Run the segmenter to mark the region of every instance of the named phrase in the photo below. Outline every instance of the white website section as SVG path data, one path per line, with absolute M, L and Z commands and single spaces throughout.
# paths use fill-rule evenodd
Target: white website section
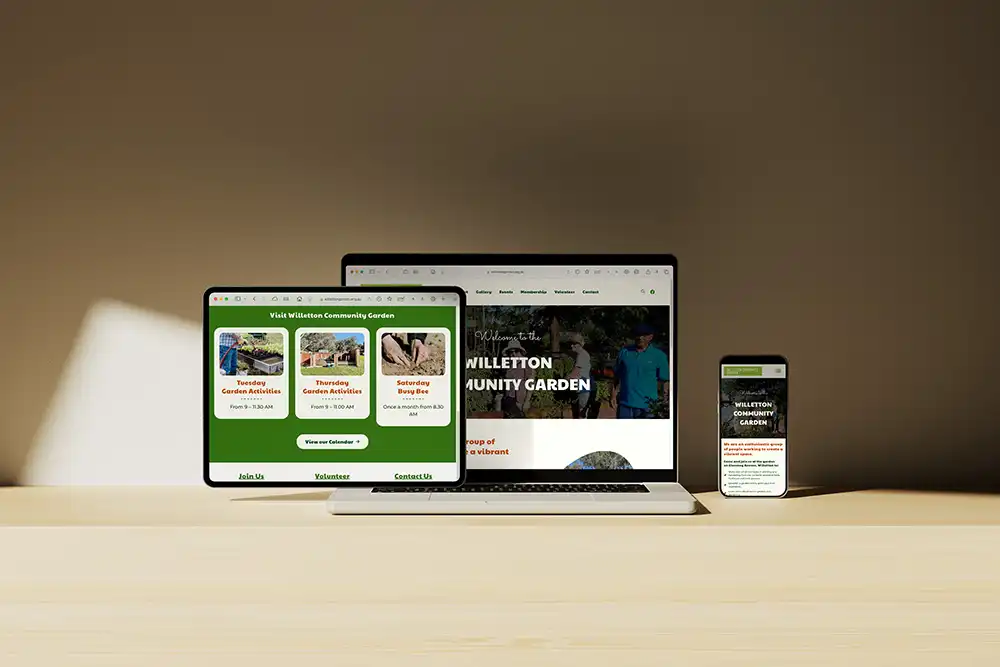
M 608 420 L 533 419 L 529 420 L 493 420 L 471 419 L 467 421 L 468 467 L 472 469 L 541 469 L 550 470 L 570 468 L 582 459 L 586 461 L 588 456 L 609 453 L 620 455 L 633 469 L 669 469 L 674 468 L 671 421 L 666 419 Z
M 787 489 L 787 467 L 786 438 L 723 438 L 721 442 L 720 457 L 720 490 L 725 496 L 781 496 Z
M 265 486 L 268 482 L 334 484 L 346 482 L 379 483 L 404 482 L 454 482 L 459 479 L 461 473 L 459 464 L 455 463 L 293 463 L 289 462 L 247 463 L 214 462 L 209 464 L 210 478 L 216 482 L 255 482 Z

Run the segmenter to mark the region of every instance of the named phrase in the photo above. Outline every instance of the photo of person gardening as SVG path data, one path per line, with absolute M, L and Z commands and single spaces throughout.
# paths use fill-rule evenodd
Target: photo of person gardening
M 284 336 L 280 333 L 247 333 L 231 331 L 222 331 L 219 335 L 218 358 L 221 375 L 231 376 L 280 375 L 284 372 Z
M 299 364 L 301 376 L 359 376 L 364 374 L 365 355 L 364 332 L 307 332 L 299 334 Z
M 720 434 L 722 438 L 787 438 L 787 380 L 783 378 L 731 378 L 721 380 L 720 393 Z
M 599 419 L 664 419 L 669 417 L 669 306 L 475 306 L 469 308 L 470 325 L 467 337 L 467 376 L 468 418 Z M 628 465 L 619 461 L 617 467 Z
M 379 342 L 381 350 L 381 366 L 383 375 L 402 376 L 428 375 L 433 376 L 444 375 L 445 369 L 446 346 L 445 337 L 438 333 L 401 332 L 383 333 Z

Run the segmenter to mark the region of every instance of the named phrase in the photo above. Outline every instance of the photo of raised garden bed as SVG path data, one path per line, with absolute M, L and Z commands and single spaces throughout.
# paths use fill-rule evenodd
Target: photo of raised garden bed
M 219 337 L 219 357 L 220 371 L 222 375 L 259 376 L 264 375 L 268 376 L 281 375 L 284 371 L 284 336 L 280 333 L 272 333 L 225 331 Z
M 299 359 L 300 373 L 304 376 L 359 376 L 364 374 L 365 355 L 364 332 L 318 332 L 300 333 L 299 338 Z

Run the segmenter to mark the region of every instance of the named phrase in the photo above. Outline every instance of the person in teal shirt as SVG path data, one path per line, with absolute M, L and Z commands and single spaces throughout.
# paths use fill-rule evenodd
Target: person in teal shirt
M 619 353 L 614 368 L 614 384 L 611 392 L 610 401 L 618 419 L 652 418 L 651 408 L 659 399 L 659 389 L 660 383 L 669 381 L 669 365 L 667 355 L 660 349 L 651 345 L 655 332 L 653 328 L 647 324 L 640 324 L 633 330 L 634 342 L 622 348 Z

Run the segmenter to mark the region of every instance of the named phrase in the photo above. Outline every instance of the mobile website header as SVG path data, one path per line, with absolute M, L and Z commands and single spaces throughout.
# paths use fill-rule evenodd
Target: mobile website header
M 786 378 L 786 368 L 784 364 L 745 365 L 740 364 L 738 365 L 723 365 L 721 375 L 722 379 L 750 378 Z

